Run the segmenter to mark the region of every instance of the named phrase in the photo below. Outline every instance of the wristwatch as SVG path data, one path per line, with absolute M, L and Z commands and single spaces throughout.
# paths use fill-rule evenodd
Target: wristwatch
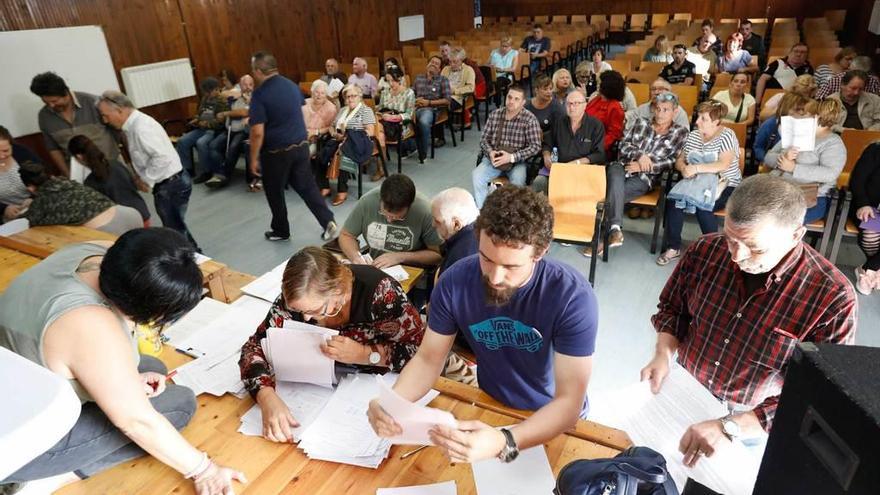
M 371 351 L 369 355 L 369 363 L 372 365 L 378 365 L 381 359 L 381 355 L 378 351 L 378 348 L 375 344 L 371 344 L 370 347 Z
M 739 437 L 741 432 L 740 427 L 733 418 L 733 414 L 728 414 L 728 415 L 720 419 L 721 424 L 723 433 L 727 436 L 729 440 L 733 441 Z
M 512 433 L 506 428 L 499 428 L 503 435 L 504 434 L 506 443 L 498 455 L 499 460 L 504 463 L 509 463 L 515 460 L 519 456 L 519 451 Z

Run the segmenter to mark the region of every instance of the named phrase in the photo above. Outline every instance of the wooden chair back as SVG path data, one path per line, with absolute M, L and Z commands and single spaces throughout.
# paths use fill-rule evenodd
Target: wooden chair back
M 315 80 L 320 79 L 323 74 L 323 72 L 313 71 L 306 71 L 305 76 L 304 82 L 309 82 L 309 85 L 310 84 L 315 81 Z
M 556 163 L 552 165 L 549 181 L 548 198 L 554 210 L 554 239 L 578 242 L 588 242 L 593 238 L 595 227 L 597 205 L 605 200 L 606 188 L 605 167 L 600 166 Z
M 633 94 L 635 98 L 638 105 L 644 104 L 649 101 L 650 97 L 650 83 L 632 83 L 628 82 L 627 86 Z
M 402 51 L 398 50 L 383 50 L 383 61 L 393 57 L 402 63 L 403 57 Z
M 848 129 L 844 129 L 841 136 L 847 151 L 847 159 L 843 171 L 839 177 L 838 182 L 842 182 L 845 187 L 849 182 L 849 176 L 856 163 L 864 151 L 870 144 L 880 141 L 880 131 Z
M 720 73 L 716 74 L 715 81 L 712 92 L 713 96 L 716 91 L 716 88 L 720 89 L 724 89 L 728 88 L 732 79 L 733 74 L 725 72 Z
M 611 60 L 606 60 L 612 69 L 618 72 L 622 75 L 630 74 L 631 68 L 631 64 L 630 60 L 622 58 L 618 58 Z
M 669 21 L 669 14 L 660 14 L 656 13 L 651 16 L 651 23 L 652 29 L 663 27 L 668 25 Z
M 422 48 L 416 45 L 403 45 L 402 50 L 402 55 L 404 59 L 417 58 L 423 57 L 423 53 Z M 437 43 L 438 45 L 437 49 L 439 49 L 439 43 L 435 42 L 429 42 L 427 41 L 423 44 L 433 43 Z
M 609 26 L 612 31 L 623 31 L 624 26 L 626 22 L 626 14 L 612 14 L 610 17 L 610 26 Z
M 739 145 L 741 149 L 745 148 L 746 142 L 747 131 L 747 127 L 745 123 L 737 123 L 725 122 L 721 124 L 725 127 L 729 128 L 735 132 Z
M 552 24 L 566 24 L 568 21 L 567 16 L 563 15 L 554 15 L 551 20 Z
M 528 23 L 532 22 L 532 17 L 528 16 L 517 16 L 514 20 L 518 23 Z
M 643 31 L 647 30 L 647 26 L 648 14 L 632 14 L 630 21 L 630 29 L 634 31 Z
M 667 64 L 662 62 L 657 62 L 641 61 L 639 70 L 643 72 L 653 73 L 656 79 L 659 75 L 662 70 Z
M 678 96 L 680 105 L 689 117 L 689 118 L 693 117 L 694 109 L 696 107 L 699 92 L 697 86 L 672 85 L 672 92 Z
M 648 85 L 657 78 L 657 74 L 652 72 L 640 71 L 632 71 L 625 75 L 626 82 L 635 81 Z
M 578 23 L 586 23 L 587 21 L 587 16 L 585 15 L 572 15 L 571 17 L 571 21 L 569 21 L 573 24 Z
M 425 72 L 428 61 L 428 58 L 406 58 L 405 65 L 409 74 L 421 74 Z
M 673 17 L 674 20 L 681 20 L 685 21 L 689 24 L 692 20 L 692 14 L 690 13 L 675 13 Z
M 773 88 L 769 89 L 765 89 L 759 106 L 763 106 L 764 101 L 768 100 L 773 96 L 780 93 L 784 93 L 786 90 L 779 88 Z

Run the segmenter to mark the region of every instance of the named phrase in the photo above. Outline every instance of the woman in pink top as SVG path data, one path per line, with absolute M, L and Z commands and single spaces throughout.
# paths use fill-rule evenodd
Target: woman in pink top
M 319 150 L 319 143 L 323 141 L 322 137 L 329 136 L 329 131 L 335 119 L 338 110 L 333 100 L 327 98 L 328 84 L 321 80 L 315 80 L 310 88 L 311 97 L 305 100 L 302 111 L 308 134 L 310 155 L 313 160 L 313 171 L 317 174 L 318 167 L 314 164 L 314 160 Z M 330 190 L 325 188 L 320 191 L 324 197 L 329 196 Z

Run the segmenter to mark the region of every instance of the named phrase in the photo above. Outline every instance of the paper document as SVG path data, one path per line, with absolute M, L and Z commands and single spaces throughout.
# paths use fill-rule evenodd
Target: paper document
M 498 458 L 492 458 L 479 461 L 471 464 L 477 495 L 552 495 L 555 484 L 555 479 L 546 453 L 543 444 L 535 447 L 521 451 L 516 459 L 509 463 L 502 463 Z
M 385 268 L 381 270 L 399 282 L 406 281 L 409 277 L 409 275 L 402 265 L 396 265 Z
M 330 398 L 333 393 L 333 389 L 310 384 L 282 382 L 277 382 L 275 391 L 288 407 L 295 419 L 299 422 L 300 426 L 292 429 L 294 441 L 299 443 L 303 433 L 315 420 Z M 242 423 L 238 431 L 246 435 L 255 436 L 262 436 L 262 419 L 260 405 L 254 405 L 241 419 Z
M 163 336 L 167 338 L 167 343 L 182 350 L 191 350 L 186 348 L 176 347 L 180 342 L 188 338 L 195 333 L 207 327 L 228 309 L 227 305 L 212 298 L 205 298 L 201 300 L 197 306 L 172 325 L 163 331 Z
M 379 385 L 379 404 L 403 429 L 403 434 L 387 439 L 394 444 L 407 445 L 432 445 L 428 432 L 434 425 L 444 425 L 453 428 L 457 428 L 457 422 L 455 418 L 450 412 L 410 402 L 396 393 L 389 384 L 377 377 Z
M 210 260 L 213 259 L 200 253 L 196 252 L 194 255 L 196 263 L 200 265 Z
M 24 231 L 30 227 L 28 219 L 24 218 L 18 218 L 5 223 L 0 226 L 0 236 L 7 237 L 11 236 Z
M 783 150 L 793 147 L 795 147 L 800 151 L 813 151 L 815 148 L 815 139 L 817 127 L 817 120 L 815 117 L 809 118 L 797 118 L 789 116 L 782 116 L 779 128 L 781 139 L 781 146 Z
M 275 301 L 281 294 L 281 285 L 283 274 L 287 261 L 284 261 L 273 269 L 242 288 L 242 292 L 267 301 L 271 303 Z
M 328 85 L 327 94 L 330 95 L 338 94 L 341 89 L 342 91 L 344 84 L 339 78 L 333 78 Z
M 321 351 L 320 346 L 328 340 L 330 336 L 338 335 L 338 331 L 298 322 L 285 322 L 284 328 L 270 328 L 267 332 L 266 344 L 268 348 L 267 352 L 277 380 L 331 386 L 334 380 L 334 360 L 325 356 Z
M 428 485 L 422 485 L 406 487 L 390 488 L 381 488 L 377 490 L 376 495 L 457 495 L 457 489 L 455 481 L 447 481 Z
M 70 174 L 69 179 L 78 183 L 83 184 L 89 174 L 90 176 L 91 170 L 78 161 L 75 157 L 71 156 L 69 166 L 70 170 Z
M 728 414 L 728 409 L 688 372 L 679 365 L 673 363 L 658 395 L 651 394 L 649 382 L 641 382 L 591 398 L 590 420 L 626 431 L 635 444 L 649 447 L 661 453 L 666 459 L 669 472 L 673 477 L 679 490 L 683 489 L 687 478 L 692 478 L 717 492 L 727 495 L 751 495 L 763 453 L 763 445 L 758 447 L 746 447 L 740 442 L 729 443 L 712 456 L 701 459 L 693 469 L 683 465 L 683 455 L 678 450 L 680 439 L 688 427 L 698 422 L 720 418 Z

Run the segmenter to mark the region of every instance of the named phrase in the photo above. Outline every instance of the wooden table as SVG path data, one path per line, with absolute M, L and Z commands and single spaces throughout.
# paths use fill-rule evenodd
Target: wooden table
M 409 278 L 405 280 L 400 282 L 402 288 L 407 295 L 410 291 L 424 274 L 425 270 L 421 268 L 405 265 L 401 265 L 408 274 Z
M 9 248 L 0 247 L 0 293 L 4 292 L 10 283 L 22 272 L 35 265 L 41 261 L 41 259 Z
M 69 244 L 98 240 L 115 241 L 117 236 L 109 233 L 80 226 L 46 226 L 32 227 L 20 233 L 7 237 L 0 236 L 0 246 L 19 251 L 41 259 L 47 257 L 56 251 Z M 227 269 L 225 265 L 213 260 L 209 260 L 199 265 L 204 277 L 204 283 L 209 292 L 209 296 L 223 302 L 230 302 L 234 299 L 227 294 L 223 275 Z

